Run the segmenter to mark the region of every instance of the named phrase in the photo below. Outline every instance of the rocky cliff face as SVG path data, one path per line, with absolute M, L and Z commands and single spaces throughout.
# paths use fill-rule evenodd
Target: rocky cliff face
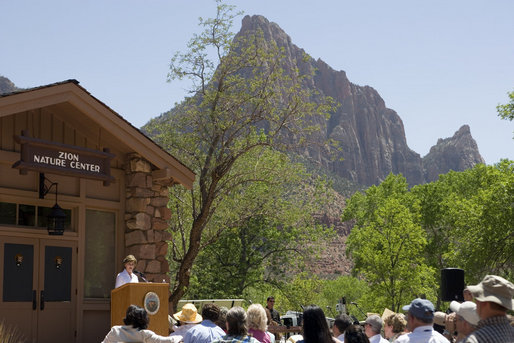
M 479 154 L 476 142 L 471 135 L 469 125 L 463 125 L 451 138 L 439 139 L 436 145 L 431 148 L 429 153 L 422 159 L 424 168 L 424 178 L 426 182 L 431 182 L 438 179 L 439 174 L 444 174 L 451 170 L 460 171 L 471 168 L 478 163 L 485 163 L 481 155 Z
M 8 78 L 1 76 L 0 77 L 0 94 L 2 94 L 11 93 L 16 91 L 20 89 L 16 87 L 13 82 L 11 82 Z
M 261 29 L 266 40 L 274 40 L 278 46 L 284 49 L 286 56 L 285 69 L 296 67 L 302 72 L 308 73 L 314 71 L 315 77 L 305 86 L 335 99 L 340 105 L 323 126 L 318 138 L 322 141 L 330 138 L 340 143 L 342 161 L 330 159 L 324 150 L 311 148 L 304 153 L 336 174 L 350 180 L 367 186 L 380 183 L 390 173 L 402 173 L 411 185 L 418 184 L 433 180 L 433 176 L 450 170 L 463 170 L 483 161 L 468 130 L 467 139 L 445 141 L 445 148 L 437 148 L 441 153 L 437 158 L 432 155 L 422 160 L 419 154 L 413 151 L 407 146 L 403 123 L 401 119 L 395 111 L 386 107 L 385 102 L 373 87 L 355 85 L 349 81 L 344 71 L 335 71 L 323 61 L 310 58 L 304 63 L 304 51 L 292 43 L 291 38 L 276 24 L 261 16 L 247 16 L 243 19 L 241 31 L 237 35 L 246 35 Z M 443 157 L 447 153 L 452 156 Z M 461 151 L 465 147 L 466 151 Z

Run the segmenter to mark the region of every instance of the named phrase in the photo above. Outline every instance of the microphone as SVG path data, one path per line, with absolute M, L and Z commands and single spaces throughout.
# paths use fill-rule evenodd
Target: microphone
M 134 268 L 133 273 L 139 276 L 144 282 L 148 282 L 143 273 L 135 269 Z

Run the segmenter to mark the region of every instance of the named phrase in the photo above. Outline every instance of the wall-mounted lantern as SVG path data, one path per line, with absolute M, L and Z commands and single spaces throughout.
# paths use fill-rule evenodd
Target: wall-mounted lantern
M 50 214 L 47 218 L 48 222 L 47 224 L 47 228 L 49 235 L 63 235 L 66 218 L 66 215 L 63 209 L 59 206 L 57 202 L 58 190 L 58 183 L 53 183 L 48 179 L 44 175 L 44 173 L 40 173 L 39 194 L 39 199 L 44 199 L 45 195 L 49 192 L 52 187 L 55 186 L 55 196 L 56 198 L 55 203 L 51 210 Z M 50 184 L 48 187 L 44 184 L 47 180 Z

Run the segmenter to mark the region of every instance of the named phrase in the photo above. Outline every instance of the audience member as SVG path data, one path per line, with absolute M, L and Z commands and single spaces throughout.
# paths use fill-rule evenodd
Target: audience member
M 464 341 L 466 343 L 485 343 L 492 342 L 499 343 L 514 342 L 514 328 L 511 326 L 507 317 L 507 310 L 513 310 L 514 302 L 512 298 L 514 294 L 514 285 L 507 280 L 501 277 L 493 275 L 486 275 L 482 281 L 477 285 L 467 287 L 476 302 L 476 311 L 480 319 L 476 330 L 471 333 Z
M 226 314 L 227 314 L 229 309 L 227 307 L 223 306 L 220 307 L 220 312 L 218 320 L 217 319 L 216 323 L 225 333 L 225 335 L 227 331 L 226 326 Z
M 215 343 L 260 343 L 255 338 L 248 335 L 247 328 L 247 318 L 246 313 L 243 308 L 237 306 L 230 309 L 227 313 L 226 318 L 227 334 L 221 338 L 212 342 Z
M 347 328 L 345 332 L 344 343 L 368 343 L 370 342 L 363 328 L 359 325 L 352 325 Z
M 174 338 L 174 342 L 178 342 L 183 341 L 184 336 L 191 328 L 199 323 L 203 320 L 202 316 L 198 314 L 197 309 L 195 305 L 191 303 L 186 303 L 179 312 L 173 314 L 173 318 L 178 321 L 178 325 L 173 327 L 173 332 L 169 335 Z
M 370 343 L 388 343 L 388 341 L 381 336 L 381 331 L 383 326 L 383 322 L 380 316 L 376 315 L 370 315 L 366 320 L 364 326 L 366 335 L 369 339 Z
M 263 306 L 259 304 L 253 304 L 249 306 L 247 311 L 248 327 L 248 333 L 262 343 L 272 343 L 271 335 L 266 332 L 267 328 L 267 318 L 266 313 Z
M 434 310 L 434 306 L 429 300 L 417 298 L 412 301 L 411 304 L 403 307 L 403 311 L 408 311 L 407 318 L 407 327 L 411 332 L 407 334 L 401 335 L 395 341 L 401 343 L 407 342 L 418 343 L 416 342 L 445 343 L 449 343 L 449 340 L 447 339 L 441 334 L 433 329 Z
M 406 329 L 407 323 L 403 314 L 395 313 L 388 315 L 384 320 L 384 334 L 385 338 L 389 340 L 389 342 L 394 342 L 400 335 L 404 334 Z
M 156 334 L 152 330 L 147 330 L 149 322 L 149 318 L 146 310 L 135 305 L 130 305 L 127 310 L 125 318 L 123 320 L 125 326 L 113 326 L 102 342 L 103 343 L 133 342 L 154 343 L 173 342 L 173 338 L 161 336 Z
M 305 308 L 303 312 L 303 339 L 297 343 L 328 343 L 341 342 L 334 337 L 333 338 L 329 329 L 325 315 L 322 309 L 315 305 L 310 305 Z
M 457 342 L 463 342 L 464 338 L 470 334 L 475 330 L 479 320 L 478 314 L 476 312 L 476 304 L 472 302 L 468 301 L 461 303 L 456 301 L 452 301 L 450 305 L 450 309 L 455 313 L 455 323 L 457 334 Z
M 220 327 L 215 324 L 219 318 L 220 314 L 220 310 L 219 306 L 213 303 L 207 303 L 202 306 L 202 315 L 203 321 L 199 325 L 195 325 L 186 332 L 184 336 L 184 343 L 209 343 L 214 340 L 218 339 L 225 335 L 225 333 Z
M 332 326 L 332 330 L 334 337 L 335 337 L 342 342 L 344 341 L 344 333 L 345 331 L 353 322 L 352 318 L 346 314 L 341 314 L 335 319 L 333 327 Z

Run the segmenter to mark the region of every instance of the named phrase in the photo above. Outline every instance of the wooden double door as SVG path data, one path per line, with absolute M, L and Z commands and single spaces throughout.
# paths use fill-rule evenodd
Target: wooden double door
M 76 334 L 76 296 L 77 245 L 76 241 L 68 241 L 57 239 L 32 238 L 0 236 L 0 320 L 11 326 L 15 326 L 18 331 L 23 334 L 27 342 L 74 342 Z

